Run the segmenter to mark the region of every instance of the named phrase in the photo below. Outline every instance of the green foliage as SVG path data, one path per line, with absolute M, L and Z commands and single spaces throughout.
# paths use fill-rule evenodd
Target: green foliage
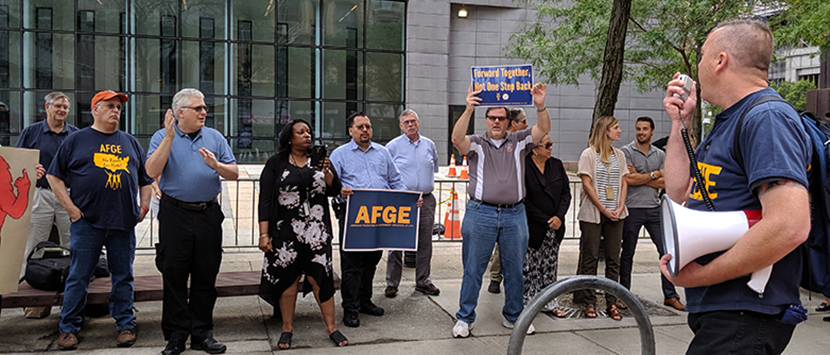
M 687 73 L 697 79 L 696 63 L 703 43 L 709 31 L 720 21 L 735 17 L 748 11 L 748 2 L 744 0 L 633 0 L 625 48 L 625 64 L 623 80 L 635 82 L 638 91 L 645 92 L 665 86 L 675 72 Z M 534 0 L 538 18 L 537 22 L 527 24 L 521 32 L 513 35 L 507 49 L 508 55 L 529 60 L 540 74 L 542 79 L 551 83 L 578 85 L 580 75 L 587 74 L 598 83 L 602 69 L 602 57 L 608 29 L 612 0 Z
M 803 44 L 819 47 L 822 54 L 822 59 L 827 60 L 826 56 L 830 48 L 830 1 L 824 0 L 781 0 L 788 7 L 777 17 L 778 23 L 771 22 L 778 48 L 786 48 L 799 47 Z
M 816 90 L 816 86 L 813 82 L 805 80 L 800 80 L 795 82 L 789 81 L 782 81 L 779 85 L 775 82 L 770 83 L 770 87 L 774 89 L 797 110 L 802 111 L 806 109 L 806 92 L 812 90 Z

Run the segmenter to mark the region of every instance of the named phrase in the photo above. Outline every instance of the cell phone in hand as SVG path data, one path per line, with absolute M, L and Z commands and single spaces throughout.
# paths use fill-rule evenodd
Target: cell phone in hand
M 311 147 L 311 165 L 317 167 L 321 165 L 323 160 L 327 155 L 327 145 L 315 145 Z
M 678 78 L 678 79 L 683 81 L 683 86 L 684 94 L 682 95 L 674 94 L 675 97 L 678 97 L 685 102 L 688 98 L 692 89 L 693 81 L 689 76 L 685 74 L 681 74 Z

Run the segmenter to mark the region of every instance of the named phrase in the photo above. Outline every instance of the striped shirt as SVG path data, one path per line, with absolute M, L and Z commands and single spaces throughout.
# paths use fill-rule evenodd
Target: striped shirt
M 524 130 L 507 134 L 499 146 L 496 146 L 486 134 L 469 136 L 471 143 L 470 150 L 467 155 L 470 179 L 468 189 L 468 193 L 472 198 L 492 204 L 514 204 L 524 199 L 526 193 L 524 184 L 525 158 L 533 144 L 531 132 L 533 127 Z
M 609 159 L 609 163 L 601 162 L 599 153 L 597 153 L 596 160 L 597 161 L 596 172 L 597 185 L 598 189 L 597 193 L 600 201 L 604 207 L 612 211 L 617 209 L 619 197 L 619 185 L 615 182 L 619 181 L 620 168 L 617 160 L 612 153 Z M 613 189 L 613 199 L 607 199 L 606 186 L 611 186 Z

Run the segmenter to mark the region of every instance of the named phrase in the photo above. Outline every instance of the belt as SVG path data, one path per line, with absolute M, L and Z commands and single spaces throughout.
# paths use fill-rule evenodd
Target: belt
M 512 208 L 518 205 L 523 203 L 523 199 L 513 204 L 494 204 L 479 200 L 474 198 L 469 199 L 485 205 L 498 208 Z
M 193 203 L 185 202 L 181 201 L 162 193 L 162 199 L 166 202 L 170 203 L 178 207 L 194 211 L 203 211 L 208 208 L 213 206 L 213 205 L 217 204 L 218 198 L 214 198 L 213 200 L 204 202 Z

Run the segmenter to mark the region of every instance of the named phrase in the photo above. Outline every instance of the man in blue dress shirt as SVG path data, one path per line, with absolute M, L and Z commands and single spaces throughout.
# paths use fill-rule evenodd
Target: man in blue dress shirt
M 390 141 L 386 146 L 401 174 L 403 183 L 409 191 L 418 191 L 422 193 L 423 205 L 420 210 L 418 244 L 416 256 L 416 290 L 425 294 L 436 296 L 441 292 L 431 281 L 430 274 L 432 250 L 432 231 L 434 222 L 436 202 L 432 193 L 434 186 L 434 173 L 438 173 L 438 160 L 436 147 L 433 141 L 419 134 L 419 117 L 415 111 L 408 109 L 401 112 L 399 125 L 404 134 Z M 391 298 L 397 295 L 402 273 L 402 251 L 389 251 L 388 255 L 385 296 Z
M 70 109 L 70 104 L 68 96 L 61 92 L 51 92 L 44 97 L 47 116 L 45 120 L 31 124 L 22 131 L 16 145 L 18 148 L 39 149 L 39 161 L 37 167 L 37 181 L 33 199 L 30 224 L 24 257 L 40 242 L 48 240 L 53 224 L 57 227 L 61 245 L 68 248 L 70 240 L 70 220 L 66 211 L 54 195 L 45 176 L 45 169 L 49 167 L 60 145 L 66 137 L 79 129 L 73 125 L 69 124 L 65 121 Z M 50 315 L 51 307 L 26 307 L 25 312 L 26 318 L 42 318 Z M 26 262 L 24 258 L 20 278 L 25 275 Z
M 221 188 L 220 177 L 235 181 L 239 174 L 235 158 L 224 136 L 215 129 L 204 126 L 208 108 L 201 92 L 195 89 L 183 89 L 173 97 L 172 110 L 168 110 L 165 117 L 165 128 L 156 132 L 151 139 L 146 167 L 148 175 L 159 179 L 159 187 L 162 192 L 158 213 L 159 227 L 159 240 L 156 263 L 162 273 L 164 292 L 162 322 L 163 334 L 168 343 L 162 354 L 175 355 L 185 351 L 184 342 L 190 336 L 192 349 L 205 351 L 212 354 L 224 353 L 227 347 L 213 339 L 213 310 L 217 296 L 215 282 L 222 259 L 222 223 L 224 215 L 217 201 Z M 190 292 L 188 301 L 188 276 L 190 280 Z
M 350 115 L 347 119 L 349 134 L 353 138 L 349 143 L 334 150 L 329 159 L 340 177 L 343 186 L 340 197 L 345 199 L 353 193 L 350 189 L 355 188 L 406 190 L 399 172 L 386 148 L 371 141 L 373 132 L 370 119 L 362 111 Z M 382 256 L 382 251 L 358 252 L 343 251 L 341 242 L 341 293 L 344 312 L 343 324 L 350 327 L 359 327 L 358 312 L 378 316 L 384 315 L 384 309 L 371 302 L 373 280 L 377 265 Z M 337 213 L 339 224 L 341 241 L 343 236 L 345 217 L 345 207 Z

